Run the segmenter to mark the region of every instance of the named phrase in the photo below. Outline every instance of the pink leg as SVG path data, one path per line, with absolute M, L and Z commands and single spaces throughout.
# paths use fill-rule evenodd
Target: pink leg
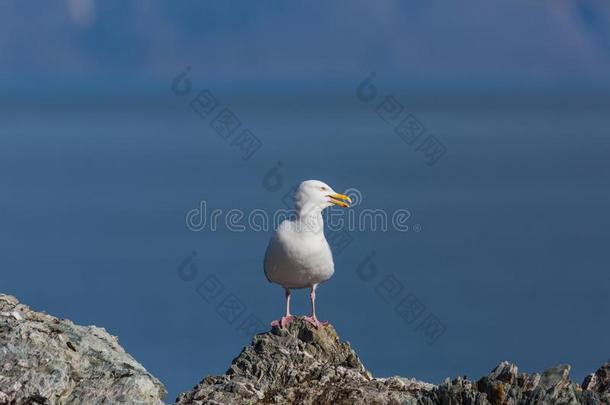
M 274 327 L 282 328 L 286 326 L 291 323 L 294 319 L 294 318 L 290 313 L 290 301 L 291 295 L 290 290 L 286 288 L 285 290 L 286 308 L 286 315 L 279 320 L 276 320 L 271 323 L 271 326 Z
M 328 322 L 322 322 L 318 320 L 316 316 L 315 301 L 316 295 L 315 291 L 317 287 L 317 284 L 311 288 L 310 296 L 312 311 L 312 315 L 307 317 L 305 317 L 305 320 L 311 323 L 314 327 L 318 328 L 320 327 L 328 324 Z

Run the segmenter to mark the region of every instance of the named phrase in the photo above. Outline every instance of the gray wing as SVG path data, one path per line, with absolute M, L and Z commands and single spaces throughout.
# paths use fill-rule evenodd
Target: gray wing
M 269 278 L 268 274 L 269 258 L 270 253 L 272 246 L 273 241 L 275 237 L 275 233 L 274 233 L 271 238 L 267 246 L 264 258 L 263 266 L 265 275 L 268 281 L 271 283 L 273 281 Z

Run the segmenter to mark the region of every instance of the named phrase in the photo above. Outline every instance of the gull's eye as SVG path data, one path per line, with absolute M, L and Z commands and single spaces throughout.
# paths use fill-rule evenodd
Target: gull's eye
M 320 189 L 323 191 L 327 191 L 328 190 L 327 187 L 321 187 Z

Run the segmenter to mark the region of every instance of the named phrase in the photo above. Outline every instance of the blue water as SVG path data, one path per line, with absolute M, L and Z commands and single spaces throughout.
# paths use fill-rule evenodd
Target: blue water
M 325 95 L 305 97 L 291 91 L 258 95 L 218 91 L 216 95 L 262 141 L 262 147 L 248 161 L 187 106 L 189 102 L 170 93 L 100 102 L 85 97 L 24 103 L 1 110 L 0 165 L 0 289 L 34 308 L 81 323 L 102 326 L 120 339 L 120 344 L 168 387 L 168 402 L 209 374 L 223 373 L 250 338 L 239 327 L 250 314 L 265 324 L 281 315 L 284 305 L 282 288 L 268 283 L 262 272 L 262 257 L 270 232 L 186 229 L 185 214 L 205 199 L 209 209 L 275 210 L 283 207 L 282 198 L 293 184 L 309 178 L 324 180 L 337 190 L 357 188 L 364 197 L 356 209 L 409 210 L 420 231 L 350 232 L 352 242 L 335 257 L 336 275 L 318 289 L 319 318 L 330 320 L 343 338 L 350 341 L 375 376 L 402 375 L 438 383 L 447 376 L 466 375 L 477 379 L 503 360 L 515 361 L 524 371 L 538 371 L 561 362 L 573 364 L 572 376 L 578 381 L 608 358 L 609 309 L 610 176 L 609 99 L 585 95 L 565 96 L 397 96 L 448 151 L 431 167 L 421 152 L 403 142 L 370 106 L 357 99 L 351 86 Z M 232 324 L 216 310 L 226 296 L 238 298 L 241 310 Z M 219 282 L 225 288 L 207 303 L 196 290 L 203 280 Z M 418 318 L 409 324 L 394 311 L 400 300 L 416 303 Z M 264 176 L 279 162 L 282 182 L 276 192 L 263 185 Z M 306 292 L 296 291 L 293 298 L 294 313 L 305 314 L 309 310 Z M 433 318 L 444 332 L 432 339 L 419 324 Z M 379 284 L 393 277 L 396 296 L 381 295 Z M 178 271 L 182 263 L 194 279 L 184 280 Z M 372 261 L 362 265 L 373 251 Z

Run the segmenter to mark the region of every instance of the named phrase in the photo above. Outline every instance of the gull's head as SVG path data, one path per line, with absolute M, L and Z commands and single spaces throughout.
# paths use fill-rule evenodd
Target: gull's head
M 322 210 L 333 205 L 337 205 L 346 208 L 350 205 L 346 204 L 352 200 L 347 196 L 336 192 L 328 185 L 322 181 L 314 180 L 308 180 L 301 183 L 295 193 L 295 206 L 298 212 L 301 213 L 316 210 Z

